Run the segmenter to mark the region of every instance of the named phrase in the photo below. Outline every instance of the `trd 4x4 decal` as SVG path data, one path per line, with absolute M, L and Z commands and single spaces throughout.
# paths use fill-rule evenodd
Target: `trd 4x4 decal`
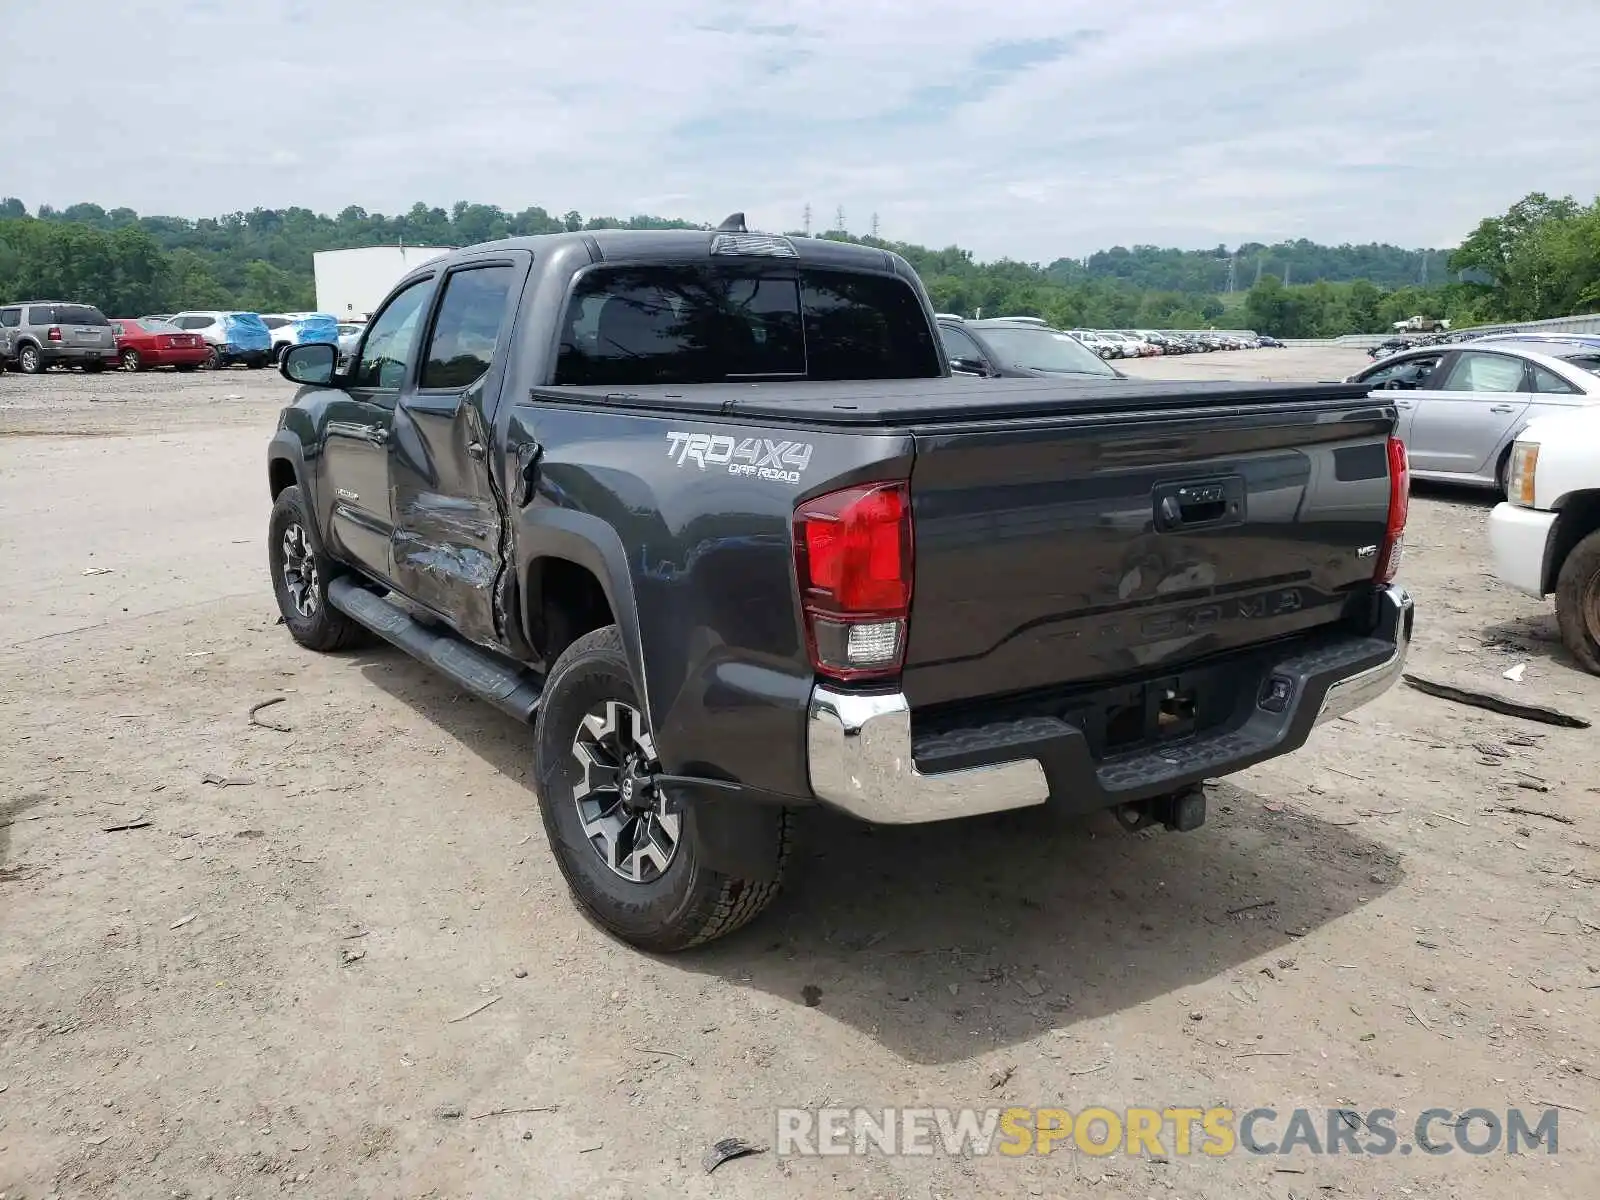
M 672 431 L 667 433 L 668 454 L 679 467 L 692 462 L 703 471 L 710 467 L 725 466 L 730 474 L 798 484 L 814 450 L 812 444 L 762 438 L 735 439 L 731 436 Z

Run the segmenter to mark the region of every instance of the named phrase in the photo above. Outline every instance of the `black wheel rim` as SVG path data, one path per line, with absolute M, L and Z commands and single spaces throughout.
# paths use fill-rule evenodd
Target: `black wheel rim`
M 620 878 L 639 885 L 653 882 L 664 874 L 676 856 L 681 837 L 681 815 L 659 813 L 642 780 L 656 770 L 656 754 L 640 711 L 620 700 L 606 700 L 592 707 L 579 724 L 571 749 L 581 771 L 574 787 L 574 801 L 583 836 L 608 869 Z
M 294 609 L 302 618 L 316 615 L 320 605 L 319 577 L 316 561 L 304 529 L 298 522 L 285 527 L 281 543 L 282 563 L 281 572 L 287 594 Z

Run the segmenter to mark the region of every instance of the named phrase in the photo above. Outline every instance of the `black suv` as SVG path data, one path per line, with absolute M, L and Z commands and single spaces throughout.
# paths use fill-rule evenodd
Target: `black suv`
M 966 320 L 956 317 L 940 316 L 937 325 L 953 374 L 986 377 L 1051 377 L 1067 375 L 1126 378 L 1077 339 L 1034 318 L 999 318 L 988 320 Z

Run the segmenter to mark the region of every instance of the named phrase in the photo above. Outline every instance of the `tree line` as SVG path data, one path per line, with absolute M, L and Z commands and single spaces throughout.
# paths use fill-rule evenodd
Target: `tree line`
M 932 248 L 832 231 L 821 236 L 883 246 L 904 255 L 921 275 L 939 311 L 1041 316 L 1062 327 L 1133 328 L 1249 327 L 1283 337 L 1383 331 L 1412 314 L 1450 317 L 1457 325 L 1563 315 L 1600 307 L 1600 199 L 1588 206 L 1535 193 L 1516 203 L 1504 216 L 1485 219 L 1457 250 L 1408 250 L 1384 244 L 1324 246 L 1306 240 L 1194 251 L 1135 245 L 1043 265 L 1006 259 L 982 263 L 961 247 Z M 388 216 L 352 206 L 332 217 L 303 208 L 261 209 L 202 219 L 154 216 L 87 203 L 30 212 L 20 199 L 0 200 L 0 299 L 55 298 L 86 300 L 117 316 L 184 308 L 238 308 L 266 312 L 313 308 L 312 254 L 325 249 L 397 244 L 459 246 L 509 236 L 604 228 L 705 228 L 697 223 L 646 216 L 586 218 L 575 210 L 557 215 L 537 206 L 514 212 L 460 201 L 449 210 L 419 203 L 403 214 Z

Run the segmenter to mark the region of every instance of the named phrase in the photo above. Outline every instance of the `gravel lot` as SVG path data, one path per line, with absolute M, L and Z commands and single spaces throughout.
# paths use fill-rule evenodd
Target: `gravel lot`
M 787 895 L 756 925 L 703 951 L 657 960 L 616 945 L 576 916 L 546 849 L 529 782 L 529 732 L 394 651 L 309 655 L 279 628 L 265 573 L 265 443 L 289 388 L 274 372 L 0 377 L 0 611 L 0 1195 L 17 1197 L 906 1197 L 1572 1197 L 1600 1195 L 1600 828 L 1596 736 L 1497 716 L 1402 689 L 1317 734 L 1306 751 L 1235 776 L 1213 791 L 1210 823 L 1196 834 L 1131 836 L 1030 814 L 920 829 L 872 830 L 813 812 Z M 1561 1106 L 1559 1155 L 1232 1156 L 953 1158 L 741 1158 L 706 1176 L 701 1151 L 728 1135 L 770 1144 L 778 1105 L 1195 1105 L 1394 1108 L 1403 1133 L 1421 1110 Z M 1419 599 L 1416 670 L 1471 679 L 1600 718 L 1600 680 L 1581 674 L 1559 648 L 1549 607 L 1500 588 L 1488 575 L 1484 496 L 1428 491 L 1414 500 L 1403 578 Z M 1161 377 L 1339 379 L 1366 361 L 1359 353 L 1297 348 L 1145 361 L 1127 369 Z M 285 733 L 249 724 L 247 710 L 273 695 Z

